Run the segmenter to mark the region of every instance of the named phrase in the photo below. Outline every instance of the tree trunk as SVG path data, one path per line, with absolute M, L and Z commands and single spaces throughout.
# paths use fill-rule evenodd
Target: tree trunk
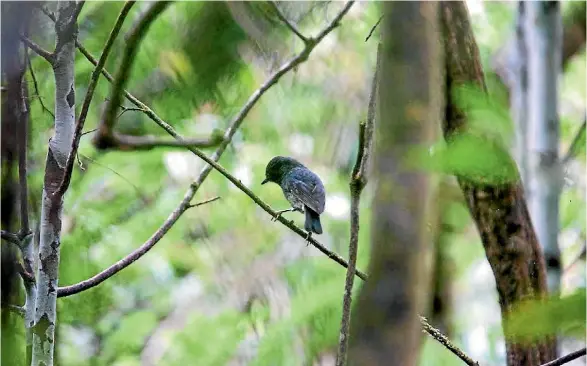
M 437 2 L 386 2 L 383 6 L 385 13 L 383 24 L 383 51 L 379 83 L 379 118 L 375 133 L 374 168 L 376 191 L 373 208 L 372 251 L 369 269 L 369 279 L 362 288 L 352 318 L 349 365 L 416 365 L 422 333 L 418 315 L 425 311 L 429 281 L 425 275 L 431 234 L 427 224 L 432 216 L 431 202 L 434 197 L 428 174 L 419 169 L 412 158 L 416 149 L 427 149 L 433 142 L 441 116 L 442 84 Z
M 519 179 L 499 184 L 482 184 L 475 182 L 464 176 L 458 176 L 457 178 L 481 237 L 487 257 L 495 277 L 506 338 L 507 364 L 513 366 L 537 365 L 555 359 L 556 344 L 552 338 L 529 344 L 518 343 L 507 335 L 507 318 L 513 306 L 523 300 L 543 298 L 547 294 L 545 261 L 532 226 L 525 201 L 523 189 Z M 483 90 L 486 89 L 477 46 L 472 31 L 466 6 L 463 2 L 442 2 L 441 7 L 446 63 L 446 91 L 448 98 L 446 109 L 446 119 L 443 125 L 443 131 L 448 144 L 460 134 L 467 132 L 467 114 L 459 106 L 452 93 L 455 87 L 472 84 Z M 515 163 L 511 159 L 507 164 L 515 168 Z M 504 150 L 501 155 L 509 158 L 508 152 Z
M 75 123 L 74 61 L 75 51 L 75 39 L 77 32 L 75 20 L 76 1 L 63 1 L 58 4 L 58 14 L 55 26 L 57 37 L 57 45 L 53 63 L 53 68 L 55 79 L 55 132 L 49 143 L 45 172 L 42 200 L 40 244 L 39 242 L 38 268 L 36 276 L 38 285 L 35 308 L 35 323 L 33 327 L 33 354 L 32 365 L 52 366 L 54 361 L 55 332 L 56 320 L 56 305 L 59 269 L 61 221 L 63 198 L 60 194 L 54 195 L 62 180 L 68 155 L 71 149 Z
M 562 24 L 559 2 L 527 2 L 526 7 L 525 32 L 528 55 L 528 122 L 527 157 L 529 172 L 528 179 L 524 182 L 528 197 L 528 206 L 534 227 L 546 259 L 548 288 L 550 292 L 558 293 L 561 279 L 561 270 L 560 251 L 558 245 L 559 221 L 559 199 L 562 183 L 562 176 L 558 157 L 559 141 L 558 96 L 558 77 L 561 67 L 561 47 Z

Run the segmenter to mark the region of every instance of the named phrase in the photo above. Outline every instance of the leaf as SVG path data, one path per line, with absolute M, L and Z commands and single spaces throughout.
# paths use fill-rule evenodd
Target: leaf
M 506 334 L 521 341 L 530 341 L 550 335 L 556 334 L 566 336 L 572 336 L 584 338 L 586 330 L 586 293 L 585 289 L 580 289 L 572 294 L 561 298 L 552 297 L 544 301 L 537 300 L 524 303 L 512 311 L 508 319 L 506 329 Z
M 518 180 L 518 175 L 516 166 L 506 150 L 500 145 L 483 136 L 470 133 L 464 133 L 453 137 L 445 146 L 441 145 L 433 151 L 431 158 L 432 169 L 438 169 L 443 172 L 466 178 L 475 182 L 482 184 L 502 184 Z

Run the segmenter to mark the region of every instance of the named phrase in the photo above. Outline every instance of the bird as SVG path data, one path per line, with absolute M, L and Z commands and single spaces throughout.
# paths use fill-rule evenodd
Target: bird
M 265 172 L 265 178 L 261 184 L 272 182 L 278 184 L 282 189 L 284 195 L 292 207 L 288 209 L 277 211 L 276 216 L 272 218 L 272 221 L 277 220 L 283 213 L 297 211 L 305 214 L 305 222 L 304 227 L 308 234 L 306 239 L 308 242 L 313 232 L 322 235 L 323 231 L 319 216 L 324 212 L 325 206 L 325 188 L 319 176 L 299 162 L 291 157 L 275 156 L 268 162 Z

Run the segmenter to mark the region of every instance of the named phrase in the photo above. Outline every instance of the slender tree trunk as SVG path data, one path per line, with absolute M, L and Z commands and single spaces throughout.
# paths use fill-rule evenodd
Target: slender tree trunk
M 518 343 L 507 334 L 507 319 L 513 307 L 521 301 L 544 298 L 547 293 L 545 261 L 534 231 L 527 209 L 522 186 L 518 178 L 498 184 L 482 184 L 471 180 L 465 176 L 457 176 L 458 180 L 470 211 L 480 233 L 486 255 L 495 277 L 506 338 L 507 363 L 511 366 L 532 366 L 547 362 L 555 358 L 556 352 L 556 344 L 553 339 L 547 339 L 527 344 Z M 477 46 L 472 31 L 466 6 L 463 2 L 442 2 L 441 7 L 446 63 L 446 91 L 448 98 L 446 109 L 446 119 L 443 125 L 444 134 L 448 144 L 460 135 L 467 133 L 468 128 L 467 113 L 453 97 L 453 89 L 462 85 L 474 85 L 482 90 L 486 89 Z M 503 146 L 503 151 L 498 151 L 508 166 L 516 167 Z
M 513 78 L 510 88 L 510 100 L 511 110 L 516 132 L 515 157 L 520 170 L 521 179 L 524 185 L 528 180 L 527 146 L 528 140 L 527 128 L 528 120 L 528 80 L 527 53 L 525 32 L 524 21 L 526 17 L 528 3 L 519 0 L 517 10 L 515 48 L 512 50 Z
M 428 177 L 409 157 L 418 149 L 427 149 L 433 141 L 441 116 L 442 85 L 437 2 L 387 2 L 383 5 L 385 16 L 383 22 L 383 50 L 380 76 L 379 117 L 375 133 L 374 170 L 376 185 L 376 199 L 373 205 L 372 252 L 369 268 L 369 279 L 362 288 L 352 318 L 349 365 L 416 365 L 422 333 L 418 314 L 423 313 L 426 307 L 428 280 L 425 276 L 431 234 L 427 224 L 432 216 L 431 201 L 434 196 Z
M 539 242 L 544 252 L 547 268 L 547 278 L 549 291 L 558 293 L 560 287 L 561 273 L 560 251 L 558 245 L 559 221 L 559 199 L 562 180 L 558 154 L 559 142 L 558 92 L 558 76 L 561 69 L 561 50 L 562 22 L 559 2 L 550 1 L 546 2 L 528 2 L 525 26 L 526 45 L 528 52 L 528 123 L 527 155 L 529 174 L 526 184 L 529 210 Z
M 58 14 L 55 28 L 57 36 L 56 52 L 54 56 L 53 67 L 55 79 L 55 132 L 49 143 L 49 147 L 47 155 L 42 200 L 40 239 L 38 259 L 38 268 L 36 276 L 38 285 L 35 308 L 32 364 L 50 366 L 54 363 L 55 332 L 56 322 L 56 305 L 59 269 L 61 221 L 63 199 L 62 195 L 54 195 L 62 180 L 67 159 L 72 144 L 75 122 L 74 62 L 75 50 L 75 39 L 77 32 L 74 17 L 76 6 L 75 1 L 63 1 L 58 4 Z

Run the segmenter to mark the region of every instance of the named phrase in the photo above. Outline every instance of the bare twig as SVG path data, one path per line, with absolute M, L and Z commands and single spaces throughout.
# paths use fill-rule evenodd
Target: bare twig
M 382 15 L 371 29 L 369 33 L 365 39 L 365 42 L 367 42 L 371 37 L 374 32 L 382 20 L 383 19 L 383 15 Z
M 48 62 L 51 64 L 55 63 L 54 62 L 54 54 L 44 49 L 40 46 L 38 45 L 27 37 L 25 36 L 21 36 L 21 39 L 23 43 L 37 54 L 42 57 Z
M 167 1 L 154 2 L 149 9 L 144 13 L 139 21 L 132 31 L 127 40 L 125 50 L 121 61 L 121 65 L 116 75 L 112 91 L 103 116 L 99 129 L 99 131 L 94 140 L 97 145 L 102 145 L 110 138 L 116 119 L 117 111 L 121 104 L 122 100 L 124 87 L 130 75 L 131 67 L 142 40 L 152 23 L 172 2 Z
M 377 61 L 372 82 L 368 106 L 367 121 L 359 124 L 359 148 L 356 162 L 352 172 L 349 185 L 351 200 L 351 214 L 348 268 L 346 274 L 342 313 L 341 326 L 339 336 L 339 345 L 336 360 L 336 366 L 343 366 L 346 364 L 349 339 L 350 320 L 351 314 L 352 294 L 358 249 L 359 229 L 359 212 L 361 192 L 367 183 L 367 179 L 368 163 L 370 159 L 376 110 L 377 88 L 377 82 L 379 66 L 380 50 L 378 46 L 377 57 Z
M 144 112 L 144 110 L 140 108 L 134 107 L 126 107 L 121 105 L 122 110 L 118 115 L 116 118 L 117 120 L 125 113 L 129 111 L 135 111 Z
M 541 365 L 542 366 L 560 366 L 574 360 L 584 356 L 587 354 L 587 348 L 583 348 L 579 350 L 566 355 Z
M 57 293 L 58 297 L 66 297 L 89 289 L 98 285 L 109 278 L 113 276 L 140 258 L 150 250 L 169 230 L 181 215 L 190 207 L 189 200 L 185 200 L 189 195 L 193 196 L 190 189 L 184 198 L 181 203 L 171 214 L 165 222 L 145 243 L 128 255 L 96 275 L 86 280 L 80 282 L 74 285 L 58 288 Z M 209 203 L 215 200 L 208 200 Z
M 134 4 L 134 1 L 127 1 L 123 7 L 107 40 L 99 60 L 92 73 L 86 94 L 75 129 L 71 150 L 68 157 L 62 181 L 58 189 L 54 194 L 62 196 L 69 186 L 73 169 L 74 163 L 82 133 L 83 128 L 98 79 L 115 40 L 127 15 Z M 81 9 L 81 5 L 75 9 L 79 12 Z
M 220 199 L 221 197 L 219 196 L 218 196 L 211 198 L 194 204 L 190 204 L 189 203 L 188 208 L 193 208 L 209 203 L 213 202 Z
M 98 162 L 90 157 L 80 153 L 77 154 L 82 156 L 86 159 L 97 165 L 110 171 L 117 176 L 133 187 L 139 197 L 144 200 L 145 196 L 138 187 L 125 177 L 111 168 Z
M 210 158 L 198 150 L 191 147 L 187 148 L 209 164 L 203 168 L 195 182 L 191 184 L 178 206 L 170 215 L 156 232 L 140 247 L 127 256 L 103 271 L 91 278 L 74 285 L 58 288 L 58 296 L 62 297 L 75 294 L 96 286 L 128 266 L 150 250 L 166 233 L 189 207 L 192 198 L 211 171 L 213 167 L 219 171 L 242 190 L 267 212 L 273 217 L 277 214 L 267 204 L 262 201 L 237 179 L 233 177 L 215 161 L 218 161 L 242 122 L 254 105 L 269 88 L 275 83 L 286 73 L 306 60 L 308 56 L 317 43 L 306 44 L 305 49 L 297 56 L 285 64 L 255 91 L 232 121 L 225 133 L 223 141 Z M 181 136 L 169 125 L 162 120 L 148 107 L 133 97 L 131 101 L 140 108 L 145 108 L 147 114 L 176 139 L 183 140 Z M 341 11 L 329 25 L 316 38 L 318 42 L 337 26 L 340 20 L 352 5 L 352 1 L 347 3 Z M 330 258 L 344 266 L 348 266 L 345 260 L 319 243 L 315 239 L 309 238 L 311 243 Z M 305 231 L 296 226 L 292 221 L 288 221 L 280 216 L 279 221 L 305 239 L 308 235 Z M 366 279 L 366 275 L 359 271 L 355 271 L 359 277 Z
M 47 108 L 43 102 L 43 99 L 40 94 L 39 91 L 37 80 L 34 72 L 30 58 L 30 57 L 27 56 L 27 61 L 29 70 L 35 91 L 40 103 L 43 110 L 51 115 L 52 118 L 55 119 L 55 115 Z
M 431 336 L 444 346 L 468 365 L 471 366 L 479 366 L 479 364 L 468 356 L 460 349 L 456 346 L 444 335 L 437 329 L 431 326 L 428 322 L 426 318 L 420 316 L 420 322 L 424 330 Z
M 296 26 L 287 19 L 281 11 L 278 6 L 274 1 L 270 1 L 269 4 L 271 5 L 275 12 L 277 16 L 291 31 L 305 43 L 309 41 L 307 37 L 306 37 L 298 30 Z
M 21 93 L 20 108 L 20 126 L 18 134 L 19 145 L 18 149 L 19 173 L 19 189 L 20 211 L 20 231 L 19 236 L 21 240 L 30 233 L 28 211 L 28 196 L 27 173 L 27 156 L 29 113 L 29 103 L 27 99 L 27 90 L 25 84 L 22 83 L 20 93 Z M 25 62 L 29 61 L 28 58 L 28 53 L 25 49 Z M 26 270 L 32 272 L 32 266 Z M 24 66 L 22 71 L 26 70 L 26 66 Z M 33 263 L 27 263 L 31 265 Z
M 81 134 L 81 136 L 95 132 L 99 129 L 96 128 L 94 129 L 93 129 L 86 131 Z
M 579 144 L 585 139 L 585 133 L 587 125 L 587 117 L 575 135 L 569 148 L 567 152 L 561 162 L 564 165 L 568 164 L 571 159 L 576 155 Z

